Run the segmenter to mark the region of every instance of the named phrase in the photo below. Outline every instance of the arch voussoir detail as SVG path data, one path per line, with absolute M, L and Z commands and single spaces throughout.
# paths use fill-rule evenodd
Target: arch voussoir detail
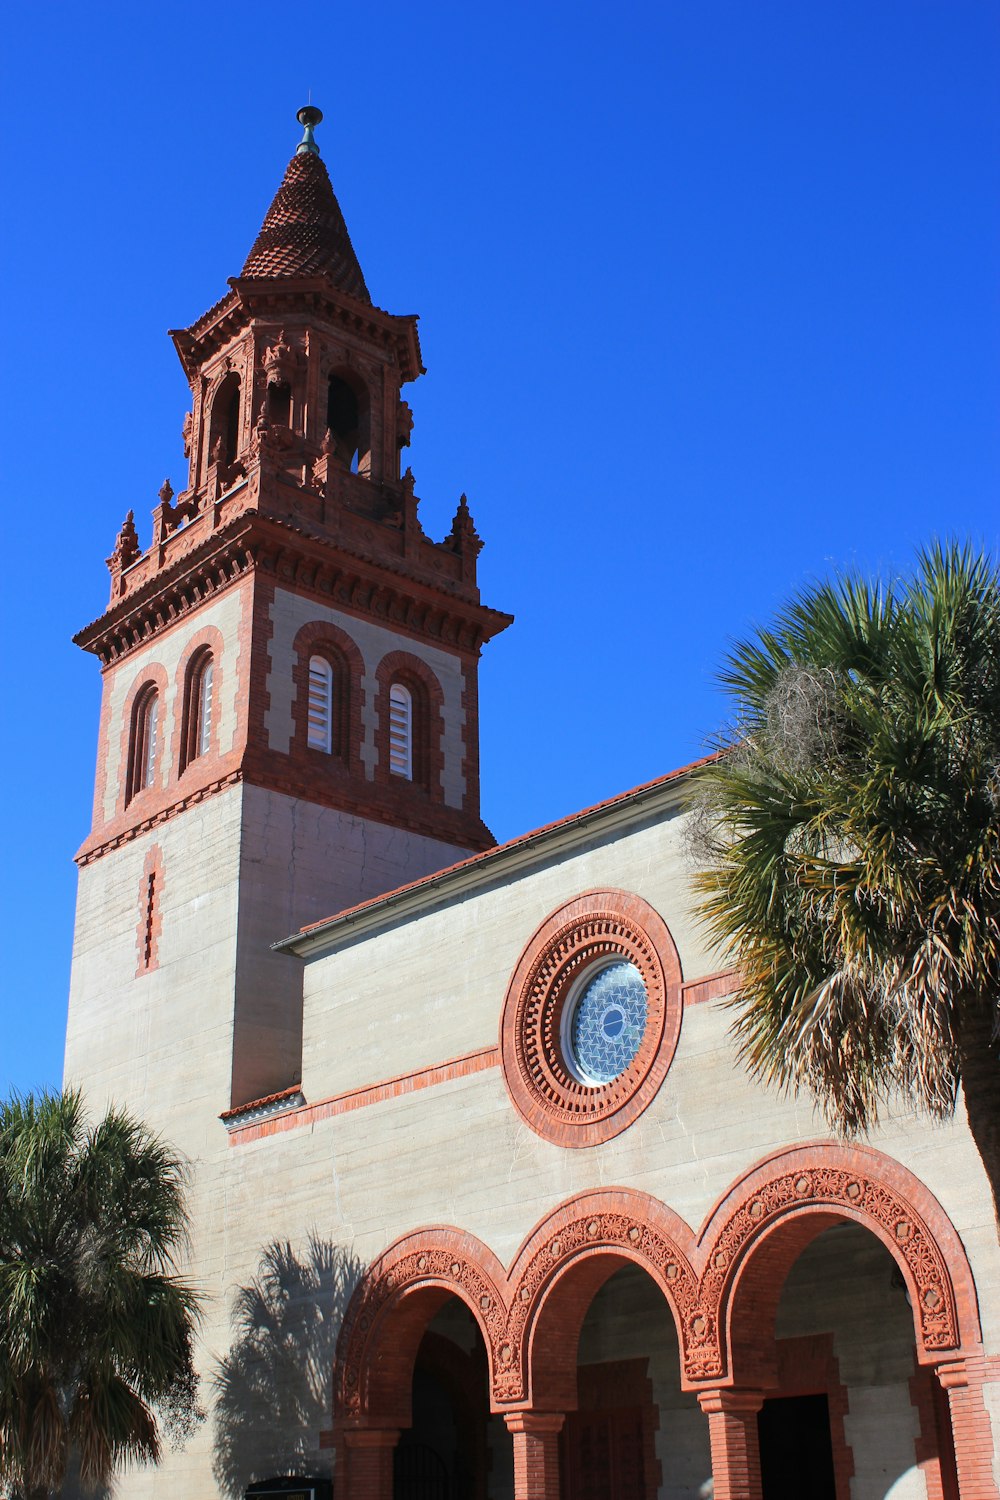
M 458 1230 L 429 1231 L 405 1237 L 372 1263 L 353 1295 L 338 1341 L 335 1386 L 335 1411 L 342 1421 L 363 1420 L 369 1415 L 369 1377 L 375 1349 L 389 1316 L 408 1297 L 420 1291 L 437 1288 L 460 1298 L 467 1306 L 481 1328 L 492 1368 L 505 1336 L 507 1320 L 502 1267 L 485 1245 Z
M 932 1363 L 966 1344 L 978 1344 L 980 1338 L 971 1273 L 959 1238 L 942 1210 L 924 1187 L 895 1161 L 878 1153 L 820 1143 L 780 1154 L 757 1167 L 733 1187 L 718 1206 L 700 1236 L 702 1270 L 699 1313 L 715 1331 L 712 1349 L 685 1351 L 684 1374 L 692 1384 L 730 1376 L 731 1353 L 727 1337 L 745 1269 L 794 1218 L 824 1215 L 857 1222 L 881 1239 L 895 1259 L 909 1287 L 918 1354 L 922 1363 Z
M 753 1337 L 774 1337 L 752 1279 L 764 1275 L 775 1307 L 788 1266 L 811 1236 L 839 1219 L 855 1221 L 876 1235 L 894 1256 L 910 1292 L 919 1361 L 933 1365 L 982 1348 L 975 1288 L 962 1241 L 934 1196 L 898 1163 L 876 1151 L 820 1142 L 794 1147 L 757 1163 L 723 1195 L 698 1235 L 663 1202 L 631 1189 L 609 1188 L 572 1198 L 545 1217 L 527 1237 L 507 1272 L 487 1246 L 459 1229 L 435 1228 L 405 1236 L 373 1262 L 355 1291 L 339 1337 L 335 1384 L 335 1416 L 348 1427 L 382 1419 L 388 1392 L 371 1390 L 393 1330 L 421 1325 L 416 1298 L 423 1292 L 423 1318 L 433 1316 L 433 1290 L 459 1297 L 474 1316 L 485 1341 L 493 1410 L 508 1411 L 529 1407 L 538 1395 L 532 1363 L 539 1355 L 532 1342 L 547 1318 L 566 1329 L 574 1287 L 600 1285 L 599 1258 L 640 1264 L 663 1292 L 677 1329 L 684 1389 L 724 1388 L 735 1380 L 733 1342 L 747 1336 L 741 1320 L 735 1332 L 734 1309 L 753 1320 Z
M 497 1406 L 528 1400 L 531 1391 L 530 1344 L 540 1310 L 566 1273 L 583 1258 L 612 1253 L 643 1266 L 663 1292 L 683 1340 L 685 1327 L 697 1316 L 698 1281 L 688 1253 L 694 1237 L 686 1224 L 656 1199 L 632 1191 L 612 1189 L 571 1200 L 538 1226 L 520 1250 L 510 1274 L 509 1317 L 506 1342 L 494 1371 L 493 1400 Z

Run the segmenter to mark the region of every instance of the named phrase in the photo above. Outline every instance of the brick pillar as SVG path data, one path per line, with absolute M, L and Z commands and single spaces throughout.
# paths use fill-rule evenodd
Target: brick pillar
M 763 1404 L 763 1392 L 758 1390 L 722 1388 L 699 1392 L 698 1401 L 709 1420 L 714 1496 L 714 1500 L 762 1500 L 757 1414 Z
M 504 1414 L 506 1425 L 513 1435 L 514 1457 L 514 1488 L 515 1500 L 559 1500 L 560 1491 L 559 1472 L 558 1438 L 565 1416 L 561 1413 L 518 1411 Z
M 339 1434 L 336 1474 L 337 1500 L 393 1500 L 393 1454 L 401 1429 L 345 1428 Z
M 985 1404 L 983 1388 L 985 1371 L 985 1363 L 982 1354 L 946 1362 L 936 1367 L 937 1376 L 947 1393 L 961 1500 L 997 1500 L 998 1490 L 993 1471 L 994 1448 L 991 1421 Z

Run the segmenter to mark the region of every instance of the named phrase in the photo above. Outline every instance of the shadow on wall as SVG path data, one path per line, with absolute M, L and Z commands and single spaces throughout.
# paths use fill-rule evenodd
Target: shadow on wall
M 331 1452 L 319 1448 L 320 1433 L 332 1425 L 332 1372 L 337 1337 L 347 1304 L 365 1268 L 353 1254 L 311 1235 L 303 1254 L 296 1253 L 289 1242 L 274 1242 L 263 1250 L 255 1278 L 236 1293 L 232 1316 L 233 1343 L 212 1379 L 214 1394 L 214 1446 L 213 1473 L 222 1494 L 233 1500 L 241 1500 L 249 1483 L 282 1475 L 330 1476 Z

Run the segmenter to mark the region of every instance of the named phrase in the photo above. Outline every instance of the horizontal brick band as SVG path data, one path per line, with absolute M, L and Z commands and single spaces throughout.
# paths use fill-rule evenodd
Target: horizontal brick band
M 447 1061 L 336 1095 L 312 1104 L 303 1105 L 271 1118 L 245 1127 L 230 1127 L 230 1145 L 237 1145 L 343 1114 L 458 1078 L 468 1076 L 499 1065 L 499 1049 L 494 1045 L 468 1053 Z

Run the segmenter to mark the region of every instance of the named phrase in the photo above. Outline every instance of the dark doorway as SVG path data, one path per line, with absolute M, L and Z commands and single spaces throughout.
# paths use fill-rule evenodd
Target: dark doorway
M 393 1500 L 452 1500 L 447 1465 L 437 1451 L 413 1438 L 410 1431 L 403 1433 L 394 1453 Z
M 642 1411 L 638 1408 L 618 1408 L 613 1410 L 573 1412 L 567 1414 L 560 1445 L 561 1500 L 642 1500 L 648 1493 L 646 1469 L 646 1434 Z
M 762 1493 L 765 1500 L 800 1500 L 805 1494 L 812 1500 L 836 1500 L 836 1486 L 827 1395 L 819 1394 L 767 1399 L 758 1415 Z

